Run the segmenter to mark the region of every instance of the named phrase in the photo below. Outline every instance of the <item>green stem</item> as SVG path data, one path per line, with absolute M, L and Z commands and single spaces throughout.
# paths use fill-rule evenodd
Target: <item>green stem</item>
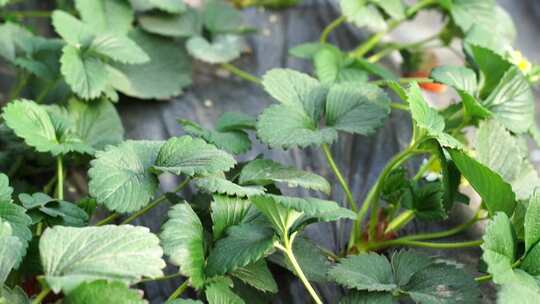
M 320 43 L 323 44 L 327 42 L 329 34 L 346 21 L 346 17 L 345 16 L 341 16 L 326 26 L 321 35 L 320 39 Z
M 166 302 L 168 302 L 178 298 L 189 286 L 189 281 L 187 278 L 169 297 Z
M 219 66 L 224 69 L 228 71 L 242 79 L 253 83 L 258 85 L 262 85 L 262 81 L 257 77 L 247 72 L 242 70 L 231 64 L 227 63 L 223 63 Z
M 413 43 L 399 44 L 395 43 L 385 47 L 380 51 L 367 58 L 370 63 L 375 63 L 393 52 L 398 50 L 409 49 L 416 49 L 421 47 L 428 43 L 433 41 L 439 38 L 440 32 L 436 34 L 421 40 Z
M 283 241 L 285 246 L 276 245 L 277 248 L 284 252 L 291 264 L 293 268 L 295 273 L 301 281 L 312 298 L 316 304 L 321 304 L 323 303 L 305 275 L 302 270 L 298 262 L 295 257 L 292 247 L 294 240 L 295 234 L 293 234 L 289 240 L 286 236 Z
M 120 224 L 123 225 L 128 224 L 130 223 L 136 219 L 142 216 L 158 205 L 165 200 L 166 200 L 166 198 L 165 194 L 163 194 L 156 199 L 145 207 L 137 212 L 133 214 L 126 219 Z M 190 178 L 186 178 L 173 192 L 175 193 L 181 191 L 184 187 L 188 185 L 190 181 Z
M 32 304 L 38 304 L 42 303 L 42 302 L 47 296 L 50 292 L 51 291 L 50 288 L 46 287 L 41 290 L 41 291 L 32 302 Z
M 58 156 L 57 159 L 57 197 L 60 201 L 64 199 L 64 177 L 63 160 L 62 156 Z
M 406 12 L 407 17 L 411 17 L 419 11 L 429 6 L 437 4 L 437 1 L 439 0 L 421 0 L 416 3 L 408 8 Z
M 457 249 L 480 246 L 483 242 L 483 240 L 479 240 L 463 242 L 451 243 L 453 242 L 447 243 L 442 242 L 440 243 L 430 242 L 414 241 L 402 238 L 398 239 L 369 244 L 367 247 L 368 250 L 376 250 L 393 246 L 400 246 L 419 247 L 437 249 Z
M 406 84 L 415 82 L 420 83 L 432 83 L 435 81 L 429 78 L 411 77 L 409 77 L 398 78 L 397 82 L 401 84 Z M 392 82 L 393 81 L 389 80 L 384 79 L 382 80 L 370 81 L 371 84 L 381 86 L 385 86 Z
M 475 281 L 479 283 L 483 283 L 488 281 L 492 279 L 492 275 L 491 274 L 487 274 L 487 275 L 480 276 L 475 278 Z
M 398 110 L 407 111 L 405 112 L 410 112 L 410 110 L 408 106 L 408 105 L 400 103 L 391 103 L 391 108 Z
M 112 214 L 100 221 L 95 224 L 95 226 L 102 226 L 108 224 L 119 217 L 121 215 L 117 213 L 112 213 Z
M 51 16 L 51 12 L 49 11 L 8 11 L 1 14 L 3 17 L 12 16 L 19 19 L 26 18 L 50 18 Z
M 9 94 L 8 101 L 11 101 L 18 98 L 29 80 L 30 76 L 30 74 L 28 73 L 24 73 L 20 76 L 19 80 L 16 85 L 11 91 Z
M 143 279 L 138 282 L 138 284 L 151 282 L 164 281 L 184 276 L 180 273 L 175 273 L 177 274 L 173 274 L 160 277 L 151 279 L 152 278 L 147 279 Z
M 415 212 L 412 210 L 406 210 L 399 215 L 393 220 L 391 221 L 385 231 L 385 234 L 395 231 L 399 230 L 400 229 L 412 220 L 413 220 L 415 216 Z
M 331 169 L 334 173 L 337 179 L 344 191 L 346 198 L 351 209 L 355 212 L 357 212 L 357 207 L 355 202 L 351 191 L 346 181 L 341 172 L 336 164 L 331 152 L 330 148 L 327 144 L 323 144 L 322 149 L 325 155 L 327 162 Z
M 444 231 L 439 232 L 427 233 L 412 235 L 403 237 L 402 239 L 413 241 L 433 239 L 448 237 L 459 233 L 467 229 L 473 225 L 477 222 L 481 220 L 482 209 L 479 209 L 472 218 L 468 221 L 451 229 Z

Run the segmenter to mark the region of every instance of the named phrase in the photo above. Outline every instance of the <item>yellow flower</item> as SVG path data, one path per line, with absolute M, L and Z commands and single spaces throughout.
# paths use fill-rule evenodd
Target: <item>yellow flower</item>
M 509 52 L 509 58 L 510 62 L 514 64 L 516 66 L 526 75 L 530 73 L 532 69 L 532 64 L 527 59 L 520 51 L 516 50 L 513 50 Z

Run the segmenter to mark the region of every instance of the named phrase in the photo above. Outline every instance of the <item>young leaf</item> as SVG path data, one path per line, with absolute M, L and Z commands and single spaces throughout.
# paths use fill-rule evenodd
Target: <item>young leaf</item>
M 173 206 L 168 213 L 169 220 L 162 226 L 162 231 L 160 235 L 165 254 L 169 256 L 172 263 L 179 266 L 182 274 L 190 278 L 192 285 L 198 289 L 203 287 L 206 279 L 204 271 L 205 267 L 205 256 L 203 227 L 199 218 L 187 203 L 184 203 Z
M 278 292 L 278 287 L 264 259 L 261 259 L 256 262 L 246 266 L 238 268 L 230 274 L 249 285 L 257 289 L 265 292 L 276 293 Z
M 220 239 L 225 232 L 225 230 L 232 226 L 237 225 L 243 222 L 251 208 L 250 200 L 220 195 L 214 195 L 211 205 L 211 213 L 213 224 L 212 229 L 214 240 Z
M 274 234 L 271 228 L 266 226 L 250 223 L 246 223 L 230 227 L 226 232 L 227 236 L 217 241 L 208 258 L 206 272 L 209 277 L 225 274 L 235 270 L 240 267 L 244 267 L 259 260 L 268 254 L 273 249 L 274 241 Z
M 148 62 L 150 59 L 146 53 L 133 41 L 126 36 L 110 33 L 106 33 L 97 36 L 92 42 L 90 46 L 90 50 L 104 56 L 108 57 L 114 61 L 126 64 L 140 64 Z
M 382 126 L 390 111 L 390 100 L 386 94 L 378 87 L 368 84 L 343 84 L 331 86 L 327 97 L 326 110 L 326 124 L 342 131 L 359 134 L 366 135 L 372 134 L 377 129 Z
M 55 10 L 52 15 L 52 24 L 56 32 L 70 45 L 75 48 L 85 47 L 88 46 L 94 37 L 94 33 L 90 27 L 71 15 L 63 11 L 59 10 Z
M 109 72 L 106 65 L 98 58 L 85 53 L 73 46 L 68 45 L 63 48 L 63 53 L 61 59 L 61 71 L 63 76 L 74 92 L 84 99 L 91 99 L 99 97 L 106 88 L 109 78 Z
M 129 289 L 123 282 L 109 282 L 102 280 L 89 283 L 83 283 L 69 293 L 65 300 L 65 304 L 89 304 L 104 303 L 127 304 L 143 304 L 147 302 L 142 299 L 142 294 L 137 290 Z
M 142 276 L 153 278 L 163 275 L 162 270 L 165 266 L 165 262 L 161 259 L 163 252 L 159 245 L 159 239 L 145 227 L 123 226 L 115 226 L 110 225 L 98 227 L 72 228 L 57 226 L 46 230 L 41 237 L 39 247 L 41 259 L 45 273 L 45 279 L 53 291 L 57 293 L 62 290 L 68 293 L 83 283 L 102 279 L 110 281 L 119 281 L 129 284 L 137 282 Z
M 205 292 L 206 297 L 209 304 L 245 304 L 244 300 L 234 293 L 231 289 L 232 281 L 228 278 L 218 278 L 207 286 Z
M 89 187 L 90 194 L 97 199 L 98 203 L 103 204 L 110 210 L 121 212 L 133 212 L 139 210 L 148 204 L 153 197 L 158 188 L 158 182 L 157 177 L 148 170 L 154 165 L 160 148 L 163 144 L 162 142 L 150 141 L 127 141 L 117 146 L 109 146 L 103 151 L 96 152 L 96 159 L 91 162 L 91 167 L 88 173 L 90 178 Z
M 191 84 L 191 65 L 185 50 L 182 45 L 168 39 L 147 34 L 139 30 L 134 30 L 129 33 L 128 37 L 132 40 L 147 54 L 150 59 L 147 63 L 135 65 L 129 65 L 117 63 L 112 63 L 110 84 L 117 90 L 129 96 L 146 99 L 156 98 L 161 99 L 169 98 L 181 94 L 183 88 Z
M 234 183 L 224 178 L 217 176 L 205 176 L 207 177 L 202 177 L 195 180 L 195 184 L 198 188 L 210 193 L 215 193 L 228 195 L 242 197 L 247 197 L 257 195 L 262 195 L 265 191 L 263 187 L 259 186 L 241 186 Z
M 515 207 L 515 195 L 510 185 L 502 179 L 502 177 L 498 174 L 463 152 L 453 149 L 448 149 L 449 152 L 459 170 L 481 197 L 491 215 L 493 215 L 497 212 L 502 211 L 509 215 L 511 215 Z
M 488 272 L 493 275 L 493 281 L 498 284 L 510 281 L 513 273 L 512 266 L 516 257 L 516 239 L 515 232 L 507 215 L 503 213 L 497 213 L 487 226 L 485 234 L 483 238 L 484 242 L 482 246 L 483 253 L 482 258 L 488 265 Z
M 211 42 L 200 36 L 193 37 L 188 40 L 186 44 L 186 47 L 190 55 L 202 61 L 213 64 L 229 62 L 239 57 L 241 53 L 241 46 L 242 48 L 240 37 L 235 35 L 222 35 L 217 37 Z
M 126 34 L 131 27 L 134 17 L 133 11 L 127 3 L 121 0 L 98 0 L 92 1 L 76 0 L 75 5 L 77 10 L 80 14 L 83 21 L 85 23 L 96 32 L 111 32 L 121 34 Z
M 466 92 L 470 94 L 475 94 L 477 90 L 477 80 L 476 73 L 472 70 L 464 67 L 456 66 L 443 66 L 433 69 L 431 74 L 431 78 L 441 83 L 451 86 L 457 90 Z
M 281 236 L 283 236 L 289 233 L 289 231 L 296 221 L 302 217 L 302 213 L 295 210 L 287 208 L 277 203 L 272 197 L 266 196 L 255 196 L 250 199 L 251 201 L 262 214 L 264 214 L 273 226 L 277 233 Z
M 447 212 L 443 202 L 444 191 L 440 182 L 433 182 L 420 187 L 413 188 L 413 191 L 406 192 L 402 200 L 402 204 L 407 208 L 413 210 L 418 219 L 427 221 L 440 220 L 447 218 Z
M 348 288 L 353 288 L 358 290 L 379 291 L 390 291 L 398 287 L 394 282 L 391 265 L 390 264 L 385 257 L 372 253 L 371 253 L 348 257 L 342 260 L 328 272 L 328 276 L 337 283 Z
M 286 183 L 290 187 L 302 187 L 317 190 L 329 194 L 330 192 L 330 184 L 322 177 L 316 174 L 310 172 L 299 170 L 293 167 L 287 167 L 271 160 L 256 159 L 248 163 L 242 170 L 239 179 L 239 183 L 245 185 L 250 184 L 263 185 L 267 185 L 273 182 L 282 183 Z
M 214 146 L 207 143 L 200 139 L 194 139 L 188 135 L 170 139 L 161 147 L 154 166 L 155 169 L 164 172 L 168 172 L 177 175 L 184 174 L 190 176 L 212 174 L 227 171 L 233 167 L 236 163 L 233 157 L 227 153 L 218 149 Z

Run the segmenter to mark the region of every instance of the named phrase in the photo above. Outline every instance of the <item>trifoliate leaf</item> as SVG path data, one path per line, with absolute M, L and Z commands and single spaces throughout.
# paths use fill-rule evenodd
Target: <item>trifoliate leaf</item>
M 448 85 L 460 91 L 464 91 L 470 94 L 474 94 L 477 90 L 477 80 L 475 72 L 472 70 L 464 67 L 456 66 L 444 66 L 433 69 L 430 77 L 439 82 Z
M 11 235 L 12 231 L 9 222 L 5 221 L 0 217 L 0 285 L 3 285 L 12 269 L 21 261 L 23 252 L 23 244 L 19 238 Z M 1 303 L 1 297 L 0 300 Z
M 412 276 L 409 282 L 403 289 L 407 291 L 408 295 L 417 303 L 434 304 L 455 304 L 462 303 L 469 304 L 478 303 L 480 296 L 479 289 L 473 277 L 462 269 L 458 268 L 456 265 L 443 263 L 439 263 L 423 269 Z
M 11 304 L 30 304 L 31 302 L 25 292 L 22 288 L 17 286 L 12 289 L 6 286 L 3 286 L 0 290 L 0 303 Z
M 94 52 L 107 57 L 114 61 L 126 64 L 140 64 L 149 62 L 150 59 L 146 53 L 133 41 L 126 36 L 110 33 L 106 33 L 97 36 L 92 42 L 90 49 Z
M 147 302 L 142 299 L 142 294 L 137 290 L 129 289 L 123 282 L 109 282 L 101 280 L 88 283 L 83 283 L 69 293 L 65 300 L 65 304 L 95 304 L 104 303 L 127 304 L 143 304 Z
M 231 35 L 222 35 L 217 37 L 211 42 L 200 36 L 193 37 L 188 40 L 186 44 L 187 51 L 195 58 L 205 62 L 213 64 L 229 62 L 239 57 L 241 53 L 241 41 L 239 36 Z
M 107 225 L 99 227 L 71 228 L 59 226 L 45 230 L 40 240 L 39 246 L 41 259 L 45 274 L 45 279 L 53 291 L 57 293 L 62 290 L 68 293 L 83 283 L 102 279 L 110 281 L 120 281 L 126 284 L 132 284 L 144 277 L 155 278 L 163 275 L 162 270 L 165 266 L 165 262 L 161 259 L 163 252 L 159 245 L 159 239 L 145 227 L 136 227 L 128 225 L 120 226 Z
M 98 203 L 103 204 L 110 210 L 121 212 L 134 212 L 146 206 L 153 197 L 158 188 L 158 182 L 157 177 L 153 174 L 149 170 L 154 164 L 160 148 L 164 142 L 148 141 L 127 141 L 117 146 L 109 146 L 103 151 L 96 152 L 96 159 L 91 162 L 91 168 L 88 173 L 90 178 L 89 187 L 90 194 L 97 199 Z
M 520 270 L 516 270 L 515 272 L 518 279 L 515 281 L 508 283 L 502 285 L 500 290 L 497 295 L 497 303 L 502 304 L 535 304 L 540 296 L 540 287 L 536 279 L 530 275 L 525 272 Z
M 497 212 L 502 211 L 509 215 L 511 215 L 515 207 L 515 195 L 511 187 L 500 175 L 464 153 L 458 150 L 450 149 L 449 152 L 454 162 L 462 174 L 481 197 L 491 215 L 493 215 Z
M 203 227 L 200 220 L 196 214 L 187 203 L 183 203 L 173 206 L 170 210 L 168 215 L 169 219 L 162 227 L 163 230 L 160 235 L 165 254 L 170 257 L 171 262 L 180 267 L 180 272 L 184 275 L 190 278 L 192 285 L 198 289 L 204 285 L 205 281 L 205 257 Z
M 199 15 L 197 11 L 193 9 L 188 9 L 187 11 L 179 15 L 174 15 L 159 13 L 153 13 L 141 16 L 137 19 L 142 29 L 151 33 L 169 37 L 188 37 L 200 35 L 202 28 L 202 23 Z
M 207 286 L 205 292 L 206 297 L 209 304 L 245 304 L 244 300 L 237 295 L 231 289 L 232 281 L 228 278 L 218 278 Z
M 271 160 L 256 159 L 248 163 L 242 170 L 239 179 L 240 184 L 249 185 L 247 184 L 266 185 L 273 183 L 271 182 L 285 183 L 290 187 L 301 187 L 321 191 L 327 194 L 330 192 L 330 184 L 322 177 L 316 174 L 310 172 L 299 170 L 293 167 L 288 167 Z
M 515 232 L 507 215 L 503 213 L 497 213 L 489 223 L 483 238 L 484 242 L 482 246 L 483 253 L 482 258 L 486 263 L 488 267 L 488 272 L 493 275 L 493 279 L 495 283 L 500 284 L 510 281 L 513 273 L 512 266 L 516 257 L 516 239 Z
M 257 195 L 261 195 L 265 192 L 263 187 L 259 186 L 241 186 L 234 183 L 224 178 L 217 176 L 207 176 L 195 180 L 195 184 L 198 188 L 210 193 L 215 193 L 241 197 L 247 197 Z
M 247 134 L 243 130 L 220 131 L 215 131 L 206 129 L 194 122 L 182 119 L 177 121 L 179 122 L 187 133 L 191 135 L 200 137 L 209 142 L 226 151 L 235 154 L 241 154 L 247 152 L 251 147 L 251 142 Z
M 394 282 L 391 265 L 385 257 L 374 253 L 369 253 L 348 257 L 343 259 L 329 271 L 328 276 L 337 283 L 348 288 L 354 288 L 358 290 L 379 291 L 390 291 L 396 288 L 397 286 Z
M 493 113 L 494 117 L 502 123 L 506 128 L 515 133 L 523 133 L 527 132 L 534 122 L 534 99 L 531 88 L 526 78 L 518 68 L 515 67 L 508 70 L 504 75 L 499 84 L 492 92 L 487 99 L 481 102 L 484 107 Z
M 150 59 L 147 63 L 135 65 L 128 65 L 117 63 L 112 63 L 110 84 L 117 90 L 129 96 L 146 99 L 157 98 L 167 98 L 181 94 L 183 88 L 191 84 L 191 66 L 185 51 L 183 45 L 171 40 L 147 34 L 139 30 L 134 30 L 129 33 L 128 37 L 132 40 L 147 54 Z
M 278 287 L 264 259 L 261 259 L 256 262 L 246 266 L 238 268 L 230 274 L 249 285 L 257 289 L 265 292 L 276 293 L 278 292 Z
M 335 128 L 335 129 L 351 133 L 366 135 L 372 134 L 375 130 L 382 126 L 390 111 L 390 100 L 386 94 L 379 88 L 373 85 L 367 84 L 342 84 L 332 86 L 328 93 L 326 107 L 326 124 Z
M 124 133 L 124 129 L 116 108 L 108 101 L 104 99 L 93 101 L 89 103 L 79 101 L 73 98 L 69 102 L 69 113 L 75 124 L 75 131 L 84 142 L 97 150 L 102 150 L 108 145 L 116 145 L 122 141 Z
M 55 10 L 52 15 L 52 24 L 55 30 L 68 44 L 77 49 L 81 47 L 85 47 L 89 45 L 94 37 L 92 28 L 71 15 L 63 11 L 59 10 Z
M 418 272 L 428 267 L 434 263 L 434 259 L 433 259 L 426 255 L 412 250 L 403 250 L 399 251 L 392 256 L 391 263 L 394 274 L 395 281 L 398 286 L 404 286 L 408 284 L 412 276 Z
M 345 296 L 341 298 L 339 304 L 395 304 L 396 302 L 393 297 L 391 293 L 385 292 L 370 292 L 362 291 L 350 290 Z
M 212 203 L 211 202 L 212 229 L 214 240 L 220 239 L 227 229 L 232 226 L 237 225 L 244 221 L 248 213 L 252 208 L 249 200 L 235 197 L 231 197 L 219 195 L 214 195 Z
M 524 222 L 525 242 L 525 252 L 529 251 L 530 249 L 540 241 L 540 225 L 538 222 L 538 218 L 540 218 L 540 191 L 535 191 L 534 195 L 530 198 L 529 202 L 525 216 Z
M 227 229 L 226 236 L 215 243 L 214 247 L 211 251 L 207 261 L 206 272 L 208 276 L 223 275 L 235 270 L 240 267 L 244 267 L 259 260 L 268 254 L 273 249 L 274 237 L 274 232 L 270 227 L 252 223 L 245 223 L 239 225 L 233 226 Z
M 371 30 L 376 32 L 385 30 L 386 26 L 386 23 L 382 15 L 375 6 L 370 4 L 366 4 L 365 1 L 349 0 L 341 0 L 340 3 L 342 14 L 346 17 L 348 21 L 353 23 L 359 27 L 367 27 Z
M 0 203 L 10 203 L 11 201 L 11 196 L 13 192 L 13 188 L 9 186 L 9 181 L 8 177 L 4 174 L 0 172 Z
M 295 225 L 296 221 L 302 217 L 302 213 L 295 210 L 287 208 L 277 203 L 272 197 L 266 196 L 256 196 L 250 199 L 251 201 L 262 214 L 264 214 L 273 226 L 277 233 L 281 236 L 288 234 L 290 229 Z
M 17 259 L 15 265 L 19 265 L 20 262 L 25 255 L 29 242 L 32 238 L 32 231 L 28 228 L 32 224 L 32 220 L 26 213 L 25 208 L 10 202 L 0 202 L 0 224 L 2 224 L 0 229 L 6 228 L 6 223 L 9 224 L 10 231 L 9 235 L 17 238 L 20 243 L 20 251 L 16 254 Z M 13 240 L 6 240 L 6 242 L 15 243 Z M 19 246 L 15 244 L 14 246 Z
M 68 45 L 63 48 L 63 53 L 61 59 L 61 72 L 67 82 L 75 93 L 84 99 L 91 99 L 99 97 L 106 88 L 109 78 L 109 73 L 105 64 L 98 58 L 85 53 L 73 46 Z
M 134 16 L 133 10 L 131 8 L 125 1 L 119 0 L 98 0 L 92 1 L 80 0 L 76 0 L 75 3 L 76 8 L 80 14 L 83 21 L 86 24 L 96 32 L 109 32 L 121 34 L 126 34 L 130 28 L 131 29 Z
M 170 139 L 161 147 L 154 166 L 155 169 L 164 172 L 168 172 L 177 175 L 184 174 L 190 176 L 212 174 L 227 171 L 233 167 L 236 163 L 233 157 L 227 153 L 218 149 L 214 146 L 207 143 L 200 139 L 195 139 L 189 136 L 183 136 Z

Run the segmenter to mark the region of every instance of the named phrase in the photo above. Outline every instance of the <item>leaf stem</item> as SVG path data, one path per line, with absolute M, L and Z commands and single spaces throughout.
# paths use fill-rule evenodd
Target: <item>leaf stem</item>
M 320 37 L 320 43 L 323 44 L 327 42 L 329 34 L 346 21 L 346 17 L 345 16 L 341 16 L 333 21 L 325 27 Z
M 408 240 L 404 238 L 399 238 L 401 239 L 390 240 L 376 243 L 368 244 L 367 247 L 368 250 L 376 250 L 392 246 L 400 246 L 419 247 L 437 249 L 457 249 L 480 246 L 483 242 L 483 240 L 478 240 L 462 242 L 455 242 L 457 243 L 450 242 L 446 243 L 442 242 L 438 243 L 434 242 L 427 242 Z
M 95 224 L 95 226 L 102 226 L 107 224 L 111 222 L 120 216 L 120 214 L 118 213 L 112 213 L 112 214 L 100 221 Z
M 143 279 L 138 282 L 137 284 L 145 283 L 149 282 L 153 282 L 162 281 L 168 280 L 184 276 L 180 273 L 174 273 L 176 274 L 172 274 L 156 278 Z
M 468 221 L 451 229 L 444 231 L 439 232 L 427 233 L 412 235 L 403 237 L 402 239 L 411 240 L 411 241 L 424 240 L 442 238 L 451 236 L 459 233 L 467 229 L 473 225 L 477 222 L 481 220 L 482 209 L 478 209 L 472 218 Z
M 435 162 L 436 158 L 433 156 L 431 156 L 429 160 L 423 164 L 422 165 L 416 174 L 413 178 L 414 181 L 416 181 L 420 180 L 429 169 L 431 165 Z
M 166 302 L 168 302 L 178 298 L 189 286 L 189 279 L 186 279 L 169 297 Z
M 42 302 L 47 296 L 50 293 L 51 289 L 47 287 L 46 287 L 41 290 L 41 291 L 32 302 L 32 304 L 38 304 L 42 303 Z
M 312 298 L 316 304 L 321 304 L 323 303 L 305 275 L 302 270 L 298 262 L 295 257 L 292 247 L 296 233 L 291 235 L 290 239 L 285 235 L 283 242 L 283 246 L 279 245 L 279 244 L 275 246 L 279 249 L 282 250 L 289 260 L 293 268 L 295 273 L 301 281 Z
M 60 154 L 57 158 L 57 197 L 60 201 L 64 199 L 64 174 L 63 163 L 63 159 L 61 155 Z
M 230 72 L 240 78 L 258 85 L 262 85 L 262 81 L 257 77 L 231 64 L 227 63 L 223 63 L 219 65 L 221 66 L 220 67 Z
M 483 283 L 488 281 L 492 279 L 492 275 L 491 274 L 487 274 L 487 275 L 480 276 L 475 278 L 475 281 L 479 283 Z
M 327 144 L 323 144 L 322 149 L 325 155 L 327 162 L 331 169 L 334 173 L 344 192 L 349 205 L 352 211 L 357 212 L 357 207 L 351 191 L 346 181 L 338 167 L 332 155 L 330 148 Z
M 51 16 L 51 12 L 49 11 L 8 11 L 1 14 L 3 17 L 12 16 L 19 19 L 26 18 L 50 18 Z
M 410 112 L 408 105 L 400 103 L 392 103 L 390 104 L 391 108 L 398 110 L 407 111 L 405 112 Z
M 162 194 L 152 202 L 142 209 L 137 212 L 136 212 L 130 216 L 121 223 L 121 225 L 129 224 L 130 223 L 136 219 L 142 216 L 158 205 L 165 200 L 166 200 L 166 198 L 165 194 Z M 181 191 L 184 187 L 188 185 L 191 179 L 190 178 L 186 178 L 173 192 L 175 193 Z

